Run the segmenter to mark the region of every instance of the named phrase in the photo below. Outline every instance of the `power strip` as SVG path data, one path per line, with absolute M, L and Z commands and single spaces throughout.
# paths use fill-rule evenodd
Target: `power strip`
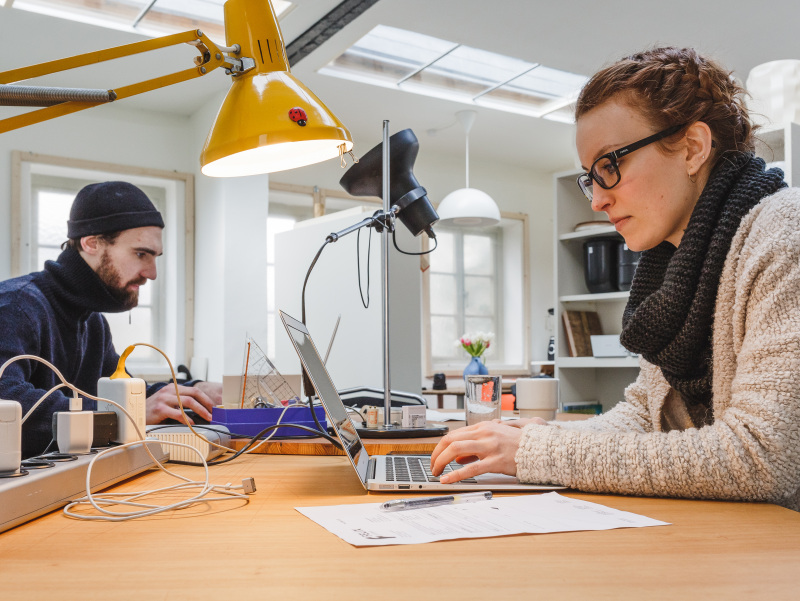
M 226 451 L 210 444 L 195 435 L 188 427 L 183 425 L 167 426 L 152 425 L 147 428 L 147 438 L 167 442 L 181 443 L 197 449 L 208 462 Z M 213 429 L 200 426 L 192 426 L 210 441 L 229 448 L 231 438 L 228 429 L 224 426 L 214 425 Z M 170 454 L 170 461 L 178 463 L 195 464 L 200 464 L 198 455 L 189 449 L 183 447 L 167 446 Z
M 0 533 L 67 504 L 74 498 L 85 496 L 86 472 L 94 454 L 80 455 L 76 460 L 55 463 L 53 467 L 29 470 L 27 475 L 11 478 L 0 478 Z M 148 469 L 155 465 L 143 444 L 110 451 L 96 461 L 92 470 L 92 492 L 99 491 Z M 146 443 L 151 452 L 160 462 L 169 460 L 169 454 L 164 452 L 160 444 L 154 441 Z

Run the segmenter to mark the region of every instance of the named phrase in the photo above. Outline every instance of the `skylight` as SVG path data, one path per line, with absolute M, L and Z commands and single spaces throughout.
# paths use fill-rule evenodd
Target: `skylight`
M 216 43 L 225 45 L 224 16 L 223 7 L 225 0 L 14 0 L 13 9 L 20 9 L 115 29 L 135 32 L 155 37 L 196 29 L 200 29 Z M 293 3 L 283 0 L 272 0 L 272 4 L 279 17 L 293 7 Z
M 588 81 L 586 77 L 514 58 L 404 30 L 382 25 L 378 25 L 337 58 L 318 71 L 323 74 L 380 86 L 521 114 L 569 123 L 573 122 L 572 107 L 582 86 Z

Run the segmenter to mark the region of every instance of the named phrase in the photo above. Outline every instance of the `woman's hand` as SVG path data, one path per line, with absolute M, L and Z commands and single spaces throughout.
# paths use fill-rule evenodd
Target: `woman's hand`
M 431 455 L 431 470 L 435 476 L 441 474 L 446 465 L 454 460 L 466 466 L 440 477 L 441 483 L 450 483 L 488 472 L 516 475 L 515 456 L 522 433 L 520 427 L 512 427 L 496 421 L 488 421 L 455 430 L 443 437 Z

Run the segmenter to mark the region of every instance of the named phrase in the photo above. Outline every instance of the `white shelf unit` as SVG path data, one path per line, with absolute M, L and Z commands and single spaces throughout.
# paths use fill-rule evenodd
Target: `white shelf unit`
M 757 142 L 756 147 L 756 155 L 764 159 L 769 167 L 774 163 L 779 163 L 784 172 L 786 182 L 791 186 L 800 186 L 800 124 L 790 123 L 785 126 L 774 128 L 765 127 L 756 131 Z
M 622 316 L 629 292 L 613 292 L 591 295 L 585 285 L 583 261 L 583 241 L 597 237 L 621 237 L 611 224 L 574 232 L 574 226 L 582 222 L 606 220 L 605 214 L 593 212 L 589 203 L 575 182 L 580 170 L 554 174 L 555 277 L 554 288 L 556 293 L 555 338 L 556 344 L 555 373 L 560 382 L 560 400 L 562 404 L 578 401 L 600 401 L 606 411 L 623 399 L 624 388 L 636 379 L 638 372 L 638 357 L 605 358 L 585 357 L 569 357 L 561 317 L 562 310 L 598 311 L 603 334 L 619 334 L 621 330 Z

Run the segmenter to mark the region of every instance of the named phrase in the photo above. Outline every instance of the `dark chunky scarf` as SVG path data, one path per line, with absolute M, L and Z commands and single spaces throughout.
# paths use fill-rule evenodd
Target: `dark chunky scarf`
M 711 345 L 715 303 L 722 269 L 734 235 L 745 215 L 765 197 L 786 186 L 780 169 L 765 170 L 765 162 L 749 153 L 738 153 L 723 158 L 712 172 L 699 198 L 678 248 L 666 241 L 642 254 L 633 281 L 628 302 L 624 312 L 621 342 L 628 350 L 641 354 L 647 361 L 660 367 L 665 378 L 682 396 L 687 405 L 711 407 L 712 359 Z
M 86 319 L 91 312 L 116 313 L 127 311 L 120 300 L 115 297 L 97 274 L 86 262 L 77 250 L 67 247 L 59 256 L 57 261 L 46 261 L 43 272 L 33 274 L 37 281 L 37 285 L 47 294 L 55 299 L 54 306 L 71 319 Z

